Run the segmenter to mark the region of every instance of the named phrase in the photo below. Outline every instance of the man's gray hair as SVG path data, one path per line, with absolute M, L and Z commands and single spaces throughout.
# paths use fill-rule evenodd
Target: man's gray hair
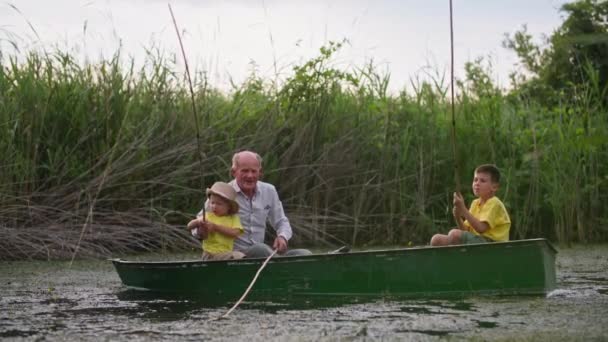
M 238 167 L 239 157 L 240 159 L 240 154 L 245 152 L 254 154 L 260 165 L 261 168 L 262 164 L 262 157 L 257 153 L 252 151 L 246 150 L 242 151 L 241 151 L 234 154 L 232 158 L 232 169 L 236 169 Z

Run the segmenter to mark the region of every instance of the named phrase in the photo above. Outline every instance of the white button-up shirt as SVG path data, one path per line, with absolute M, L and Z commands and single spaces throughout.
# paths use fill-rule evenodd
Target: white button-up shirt
M 277 233 L 277 236 L 283 236 L 288 242 L 292 235 L 292 230 L 289 221 L 284 212 L 283 207 L 275 187 L 271 184 L 259 181 L 257 182 L 254 197 L 250 198 L 243 193 L 235 180 L 228 182 L 233 186 L 237 193 L 236 201 L 239 205 L 239 215 L 244 231 L 234 242 L 234 250 L 239 251 L 243 251 L 256 243 L 263 243 L 266 229 L 266 224 L 269 223 Z M 202 215 L 202 209 L 199 215 Z

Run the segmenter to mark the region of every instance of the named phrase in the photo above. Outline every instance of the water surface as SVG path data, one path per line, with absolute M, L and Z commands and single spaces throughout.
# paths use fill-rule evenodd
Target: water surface
M 233 303 L 203 303 L 185 298 L 151 296 L 143 292 L 125 289 L 109 261 L 77 261 L 70 268 L 68 262 L 5 262 L 0 265 L 0 340 L 92 340 L 132 341 L 169 340 L 200 341 L 239 340 L 256 341 L 413 340 L 430 341 L 447 339 L 579 341 L 608 340 L 608 246 L 580 247 L 560 249 L 557 259 L 558 288 L 546 297 L 475 297 L 447 300 L 442 299 L 349 301 L 303 300 L 292 302 L 244 302 L 226 318 L 217 320 Z

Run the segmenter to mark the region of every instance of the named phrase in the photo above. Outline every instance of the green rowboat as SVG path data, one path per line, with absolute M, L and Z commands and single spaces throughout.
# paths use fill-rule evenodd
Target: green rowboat
M 545 238 L 505 242 L 439 247 L 420 247 L 386 250 L 362 251 L 339 254 L 320 254 L 301 256 L 272 258 L 262 271 L 248 295 L 248 299 L 277 299 L 277 297 L 312 296 L 381 297 L 459 296 L 475 294 L 504 295 L 544 295 L 556 287 L 555 255 L 557 251 Z M 216 298 L 220 296 L 228 300 L 237 300 L 249 285 L 266 259 L 247 259 L 223 261 L 170 261 L 141 262 L 111 259 L 124 285 L 133 288 L 167 293 L 192 294 L 200 298 Z

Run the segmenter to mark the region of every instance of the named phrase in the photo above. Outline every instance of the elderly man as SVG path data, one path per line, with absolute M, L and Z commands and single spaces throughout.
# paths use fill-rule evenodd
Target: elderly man
M 233 155 L 231 172 L 234 178 L 230 183 L 237 192 L 236 200 L 239 205 L 239 215 L 244 231 L 234 242 L 234 250 L 244 253 L 248 257 L 266 257 L 272 254 L 272 249 L 277 249 L 278 253 L 288 256 L 312 254 L 308 249 L 296 249 L 288 250 L 288 242 L 292 235 L 292 229 L 283 209 L 282 203 L 274 186 L 259 180 L 262 174 L 262 159 L 257 153 L 250 151 L 241 151 Z M 264 241 L 267 221 L 277 233 L 271 249 Z

